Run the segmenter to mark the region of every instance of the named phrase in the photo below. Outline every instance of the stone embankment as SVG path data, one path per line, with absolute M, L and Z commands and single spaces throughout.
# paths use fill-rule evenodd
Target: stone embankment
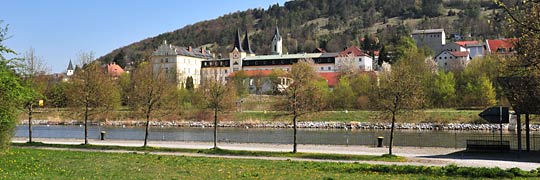
M 396 129 L 411 130 L 499 130 L 499 124 L 465 124 L 451 123 L 447 124 L 429 123 L 400 123 L 396 124 Z M 329 129 L 391 129 L 391 123 L 350 122 L 348 123 L 341 122 L 298 122 L 298 128 Z M 292 128 L 292 123 L 276 122 L 259 122 L 255 123 L 251 122 L 236 122 L 230 121 L 228 122 L 220 122 L 218 126 L 223 127 L 250 128 Z M 149 123 L 151 126 L 166 127 L 213 127 L 213 122 L 195 121 L 165 122 L 153 121 Z M 93 122 L 89 125 L 98 126 L 120 126 L 124 127 L 128 126 L 145 126 L 145 121 L 110 121 L 108 122 Z M 73 120 L 63 121 L 33 120 L 33 124 L 38 125 L 83 125 L 82 121 Z M 532 131 L 540 131 L 540 124 L 531 124 L 530 127 Z M 508 129 L 508 124 L 503 124 L 503 129 Z M 21 124 L 26 125 L 28 121 L 21 121 Z

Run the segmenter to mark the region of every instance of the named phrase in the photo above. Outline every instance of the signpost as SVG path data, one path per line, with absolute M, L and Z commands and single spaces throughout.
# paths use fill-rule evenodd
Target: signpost
M 509 107 L 504 107 L 501 106 L 497 107 L 493 107 L 486 109 L 478 115 L 482 118 L 491 123 L 499 123 L 500 138 L 500 142 L 501 144 L 503 140 L 502 133 L 502 124 L 505 123 L 509 123 Z

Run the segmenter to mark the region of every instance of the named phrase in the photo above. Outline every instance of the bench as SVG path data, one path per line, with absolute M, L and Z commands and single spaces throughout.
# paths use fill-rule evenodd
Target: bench
M 504 141 L 486 140 L 466 140 L 466 150 L 469 151 L 509 151 L 510 149 L 510 145 L 509 141 Z

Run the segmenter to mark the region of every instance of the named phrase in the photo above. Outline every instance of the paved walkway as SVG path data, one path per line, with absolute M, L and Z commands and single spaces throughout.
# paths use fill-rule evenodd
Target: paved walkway
M 501 153 L 473 153 L 463 152 L 464 149 L 444 148 L 440 148 L 394 147 L 394 154 L 408 158 L 408 162 L 389 162 L 367 161 L 350 161 L 328 160 L 319 160 L 296 158 L 266 157 L 236 156 L 214 155 L 191 153 L 180 153 L 154 152 L 150 154 L 172 155 L 195 156 L 248 159 L 286 160 L 309 161 L 342 162 L 357 162 L 375 164 L 417 165 L 438 166 L 445 166 L 451 164 L 455 164 L 459 166 L 482 167 L 497 167 L 505 169 L 515 167 L 525 170 L 535 169 L 540 167 L 540 152 L 524 153 L 518 156 L 517 152 Z M 341 154 L 374 155 L 380 155 L 388 153 L 388 148 L 379 148 L 367 146 L 350 146 L 328 145 L 298 145 L 298 152 L 326 153 Z M 282 144 L 262 144 L 222 143 L 218 143 L 218 147 L 225 149 L 234 150 L 266 151 L 287 152 L 292 150 L 292 145 Z M 175 148 L 206 149 L 213 147 L 211 142 L 160 141 L 149 141 L 149 146 Z M 143 141 L 125 140 L 108 140 L 102 141 L 90 139 L 90 144 L 101 145 L 134 146 L 143 146 Z M 54 144 L 81 144 L 84 139 L 59 139 L 37 138 L 33 141 Z M 20 138 L 14 138 L 12 142 L 26 142 L 28 139 Z M 126 151 L 113 150 L 104 152 L 134 152 L 132 151 Z M 102 151 L 100 150 L 83 150 L 86 151 Z M 59 149 L 57 148 L 45 148 L 48 149 Z

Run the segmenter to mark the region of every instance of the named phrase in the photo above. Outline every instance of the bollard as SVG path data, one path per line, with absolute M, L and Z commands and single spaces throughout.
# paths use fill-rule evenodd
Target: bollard
M 105 140 L 106 131 L 101 131 L 100 135 L 101 133 L 101 138 L 99 139 L 104 140 Z
M 377 146 L 378 147 L 383 147 L 383 141 L 384 137 L 380 136 L 377 138 L 377 143 L 378 141 Z

